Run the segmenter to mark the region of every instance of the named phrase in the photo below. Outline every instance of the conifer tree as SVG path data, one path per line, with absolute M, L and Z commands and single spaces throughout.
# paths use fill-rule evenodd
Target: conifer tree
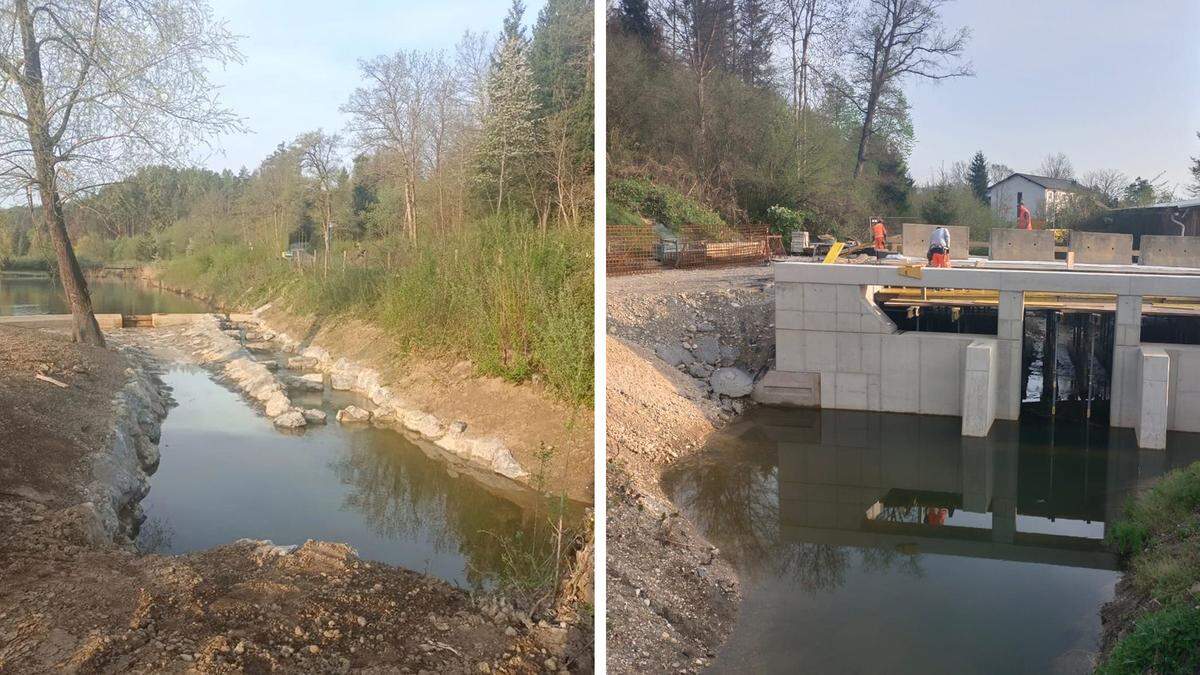
M 988 164 L 982 151 L 977 151 L 973 157 L 968 169 L 967 179 L 973 193 L 981 202 L 988 203 L 987 191 L 989 184 L 989 173 Z

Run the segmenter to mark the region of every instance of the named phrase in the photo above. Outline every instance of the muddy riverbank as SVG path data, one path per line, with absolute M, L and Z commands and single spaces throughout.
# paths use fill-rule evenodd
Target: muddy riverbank
M 155 356 L 116 335 L 111 342 L 121 350 L 90 349 L 47 332 L 1 327 L 3 348 L 0 355 L 0 465 L 0 577 L 0 672 L 165 672 L 194 670 L 217 672 L 283 670 L 295 672 L 383 671 L 538 672 L 590 668 L 590 640 L 578 628 L 547 623 L 496 597 L 476 597 L 423 574 L 359 559 L 347 545 L 311 541 L 296 548 L 255 541 L 240 541 L 182 556 L 139 555 L 129 543 L 147 473 L 157 462 L 157 428 L 170 396 L 155 378 Z M 37 372 L 67 385 L 63 387 L 33 377 Z
M 741 594 L 736 574 L 721 551 L 715 548 L 680 514 L 661 488 L 662 473 L 677 459 L 697 452 L 711 434 L 748 408 L 748 397 L 722 395 L 722 380 L 712 381 L 720 369 L 736 369 L 752 379 L 773 360 L 773 292 L 769 268 L 680 271 L 610 278 L 608 289 L 607 391 L 608 480 L 608 665 L 611 672 L 696 672 L 709 666 L 734 625 Z

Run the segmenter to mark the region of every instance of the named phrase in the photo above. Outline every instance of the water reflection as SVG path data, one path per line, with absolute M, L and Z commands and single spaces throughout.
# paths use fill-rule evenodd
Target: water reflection
M 94 308 L 97 313 L 143 314 L 158 313 L 191 313 L 208 311 L 206 306 L 200 301 L 156 288 L 133 280 L 107 279 L 89 280 L 89 288 Z M 0 275 L 0 316 L 10 315 L 61 314 L 70 312 L 66 299 L 58 282 L 47 277 L 24 277 Z
M 739 624 L 716 665 L 726 670 L 785 670 L 796 663 L 843 672 L 1069 672 L 1085 665 L 1099 632 L 1098 606 L 1111 597 L 1118 560 L 1103 542 L 1107 527 L 1135 491 L 1149 485 L 1165 471 L 1200 459 L 1196 435 L 1173 434 L 1166 452 L 1137 450 L 1131 431 L 1075 424 L 999 423 L 987 439 L 961 438 L 958 418 L 828 411 L 761 410 L 715 437 L 710 451 L 677 464 L 663 477 L 666 490 L 740 571 L 745 599 Z M 861 648 L 869 634 L 871 650 Z
M 309 538 L 348 542 L 364 557 L 423 571 L 464 586 L 487 585 L 501 570 L 502 541 L 533 530 L 545 516 L 523 508 L 503 492 L 464 477 L 395 431 L 362 426 L 314 426 L 297 435 L 280 434 L 235 393 L 216 384 L 202 370 L 177 367 L 164 377 L 178 403 L 163 425 L 160 468 L 151 479 L 151 493 L 142 504 L 152 526 L 143 530 L 147 544 L 169 553 L 194 551 L 245 537 L 293 545 Z M 331 420 L 337 407 L 352 399 L 346 394 L 306 402 L 325 409 Z

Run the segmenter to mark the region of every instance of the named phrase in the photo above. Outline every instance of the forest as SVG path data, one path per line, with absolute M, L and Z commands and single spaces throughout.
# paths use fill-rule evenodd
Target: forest
M 920 185 L 907 166 L 916 138 L 905 88 L 920 80 L 946 82 L 974 75 L 969 56 L 971 28 L 946 26 L 941 16 L 944 0 L 616 0 L 608 12 L 608 223 L 633 226 L 648 218 L 676 230 L 682 224 L 705 226 L 710 232 L 721 224 L 768 223 L 779 232 L 801 229 L 843 237 L 863 236 L 870 216 L 922 218 L 925 222 L 971 225 L 973 238 L 1001 224 L 987 206 L 986 187 L 1014 172 L 1008 165 L 979 153 L 948 161 L 939 172 Z M 1051 152 L 1038 167 L 1019 167 L 1018 171 L 1076 180 L 1090 190 L 1057 224 L 1065 227 L 1105 208 L 1153 203 L 1173 197 L 1173 189 L 1159 177 L 1131 178 L 1117 170 L 1095 170 L 1077 176 L 1068 156 Z
M 75 253 L 83 266 L 146 264 L 158 266 L 162 279 L 233 306 L 283 299 L 300 311 L 369 315 L 389 329 L 402 349 L 447 352 L 471 358 L 481 371 L 515 380 L 544 378 L 554 395 L 573 402 L 590 403 L 592 384 L 593 37 L 591 3 L 586 0 L 548 0 L 528 30 L 523 3 L 515 0 L 495 34 L 466 32 L 451 50 L 402 50 L 361 60 L 358 86 L 339 109 L 349 121 L 344 129 L 315 129 L 285 140 L 255 168 L 217 172 L 178 161 L 140 164 L 124 175 L 64 196 L 63 215 Z M 0 222 L 0 268 L 57 270 L 54 247 L 45 229 L 35 186 L 11 198 Z

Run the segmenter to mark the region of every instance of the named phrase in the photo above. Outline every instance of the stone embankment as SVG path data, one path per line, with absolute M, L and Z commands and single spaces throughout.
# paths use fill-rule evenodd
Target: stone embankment
M 518 481 L 530 476 L 501 440 L 468 432 L 466 423 L 444 420 L 409 403 L 387 386 L 378 371 L 332 354 L 321 346 L 301 346 L 299 341 L 284 333 L 273 330 L 254 314 L 233 316 L 237 321 L 224 321 L 215 315 L 201 317 L 184 331 L 195 357 L 202 364 L 221 373 L 242 392 L 259 403 L 278 428 L 295 428 L 326 421 L 323 411 L 294 407 L 288 395 L 289 386 L 309 390 L 323 390 L 326 376 L 331 389 L 357 393 L 363 397 L 362 403 L 339 411 L 337 421 L 341 423 L 370 423 L 402 429 L 417 436 L 467 465 Z M 284 354 L 286 370 L 303 373 L 284 380 L 276 373 L 279 363 L 276 354 Z
M 609 672 L 698 672 L 710 666 L 735 622 L 740 595 L 737 575 L 728 562 L 676 508 L 661 488 L 661 475 L 675 460 L 700 451 L 709 435 L 752 405 L 750 399 L 754 378 L 766 370 L 774 356 L 773 283 L 769 268 L 677 271 L 609 279 L 608 292 L 607 400 L 609 473 L 608 552 Z
M 171 404 L 168 389 L 164 387 L 150 358 L 137 348 L 124 348 L 123 354 L 131 365 L 124 370 L 128 380 L 114 398 L 113 405 L 115 424 L 108 442 L 86 458 L 92 477 L 84 489 L 85 501 L 82 508 L 93 512 L 98 529 L 106 539 L 126 545 L 132 544 L 143 518 L 140 502 L 149 491 L 148 476 L 157 468 L 160 458 L 158 445 L 162 422 Z

